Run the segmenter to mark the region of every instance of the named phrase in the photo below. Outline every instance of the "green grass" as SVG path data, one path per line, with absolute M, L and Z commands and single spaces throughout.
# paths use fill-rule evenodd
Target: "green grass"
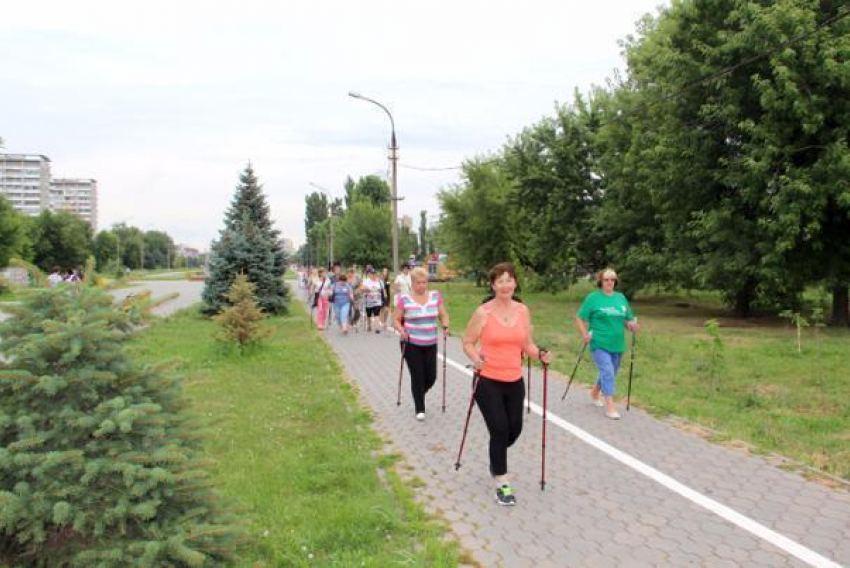
M 173 268 L 175 269 L 147 269 L 143 271 L 135 271 L 131 273 L 131 277 L 135 279 L 164 280 L 187 280 L 191 273 L 202 272 L 202 269 Z M 159 276 L 164 274 L 172 275 L 170 276 Z
M 5 291 L 0 293 L 0 302 L 6 302 L 17 301 L 20 299 L 20 295 L 12 291 Z
M 212 423 L 205 435 L 205 445 L 214 478 L 224 493 L 242 503 L 249 523 L 250 539 L 242 564 L 276 566 L 389 566 L 393 565 L 454 566 L 459 562 L 457 544 L 445 540 L 445 526 L 429 518 L 414 501 L 411 488 L 398 477 L 392 457 L 381 454 L 381 442 L 370 426 L 370 414 L 358 406 L 354 394 L 331 352 L 311 328 L 301 307 L 293 306 L 294 316 L 269 320 L 275 334 L 264 346 L 242 357 L 212 340 L 214 325 L 189 310 L 147 329 L 133 342 L 133 350 L 145 360 L 156 361 L 177 357 L 181 362 L 174 371 L 182 375 L 184 389 L 194 408 Z
M 657 415 L 681 417 L 717 431 L 719 440 L 743 440 L 762 452 L 775 452 L 850 481 L 850 373 L 846 370 L 850 357 L 850 332 L 840 329 L 804 330 L 803 353 L 797 354 L 796 331 L 782 318 L 737 319 L 721 306 L 715 294 L 676 295 L 657 293 L 640 297 L 631 304 L 643 327 L 637 342 L 632 402 Z M 557 354 L 553 367 L 566 375 L 571 371 L 581 346 L 573 322 L 580 302 L 592 288 L 587 282 L 560 293 L 521 293 L 523 300 L 529 305 L 534 322 L 536 340 Z M 470 283 L 448 283 L 434 286 L 444 292 L 454 331 L 461 334 L 472 312 L 486 293 Z M 718 318 L 723 346 L 722 366 L 715 368 L 714 388 L 710 388 L 709 338 L 703 324 L 710 318 Z M 590 384 L 595 378 L 595 368 L 587 354 L 575 380 Z M 630 359 L 626 352 L 618 378 L 618 394 L 624 397 Z

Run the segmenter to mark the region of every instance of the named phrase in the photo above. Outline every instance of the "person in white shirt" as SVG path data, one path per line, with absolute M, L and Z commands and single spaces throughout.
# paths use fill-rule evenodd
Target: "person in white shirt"
M 51 287 L 54 287 L 64 280 L 62 276 L 58 267 L 54 267 L 51 273 L 48 277 L 48 281 Z
M 368 324 L 367 331 L 374 329 L 375 333 L 380 333 L 383 327 L 379 318 L 380 311 L 384 302 L 384 287 L 373 267 L 367 270 L 367 276 L 360 286 L 361 290 L 365 295 L 365 300 L 366 314 L 368 318 Z
M 412 291 L 411 280 L 409 272 L 410 269 L 408 264 L 404 264 L 402 267 L 402 272 L 397 275 L 393 284 L 393 293 L 395 297 L 402 294 L 410 295 Z

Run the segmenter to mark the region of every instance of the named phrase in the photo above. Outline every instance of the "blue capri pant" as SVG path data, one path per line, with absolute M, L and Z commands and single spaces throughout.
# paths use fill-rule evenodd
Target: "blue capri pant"
M 334 303 L 334 311 L 336 316 L 337 322 L 340 327 L 348 323 L 349 319 L 349 313 L 351 305 L 349 301 L 343 304 Z
M 602 349 L 597 349 L 592 351 L 593 358 L 599 371 L 596 383 L 604 396 L 613 396 L 615 391 L 615 378 L 619 368 L 621 359 L 621 353 L 612 353 Z

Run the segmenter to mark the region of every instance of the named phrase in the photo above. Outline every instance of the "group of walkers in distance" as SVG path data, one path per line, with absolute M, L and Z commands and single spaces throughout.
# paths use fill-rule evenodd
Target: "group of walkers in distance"
M 524 357 L 548 366 L 554 355 L 534 342 L 531 311 L 517 296 L 518 278 L 512 263 L 499 263 L 490 272 L 490 294 L 474 312 L 468 323 L 462 340 L 463 350 L 474 370 L 473 389 L 470 410 L 474 401 L 483 416 L 489 435 L 489 472 L 495 483 L 496 502 L 507 507 L 516 503 L 508 472 L 507 451 L 521 435 L 526 392 L 522 366 Z M 426 269 L 405 267 L 390 286 L 386 268 L 379 274 L 369 266 L 361 280 L 353 269 L 344 275 L 336 265 L 330 275 L 320 268 L 314 278 L 302 275 L 302 284 L 315 304 L 319 329 L 325 329 L 330 303 L 342 333 L 348 333 L 352 308 L 362 293 L 369 329 L 380 333 L 387 325 L 387 317 L 392 314 L 392 325 L 401 342 L 402 357 L 409 370 L 415 420 L 425 421 L 425 397 L 436 383 L 439 330 L 442 326 L 444 342 L 449 333 L 449 317 L 442 294 L 436 290 L 429 290 L 429 278 Z M 605 416 L 614 420 L 621 418 L 614 403 L 615 380 L 626 345 L 623 331 L 638 332 L 639 327 L 625 296 L 615 290 L 618 280 L 616 272 L 608 267 L 596 275 L 597 289 L 585 298 L 576 315 L 575 324 L 584 343 L 589 347 L 599 373 L 590 393 L 592 404 L 604 408 Z
M 316 310 L 317 329 L 324 330 L 332 326 L 331 319 L 335 320 L 340 331 L 345 334 L 360 321 L 364 321 L 367 332 L 375 331 L 377 333 L 390 326 L 391 298 L 411 293 L 410 267 L 406 264 L 391 284 L 388 268 L 384 268 L 379 274 L 373 266 L 367 266 L 364 273 L 360 274 L 355 268 L 350 268 L 347 272 L 343 272 L 341 266 L 336 263 L 330 273 L 324 268 L 301 274 L 301 283 L 311 308 Z
M 54 287 L 63 282 L 72 283 L 79 282 L 82 280 L 78 270 L 68 269 L 64 275 L 58 267 L 54 267 L 47 278 L 48 282 L 51 287 Z

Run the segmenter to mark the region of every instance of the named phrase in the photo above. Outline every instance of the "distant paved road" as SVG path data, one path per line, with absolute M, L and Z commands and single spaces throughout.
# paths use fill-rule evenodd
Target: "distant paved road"
M 150 290 L 153 299 L 175 293 L 179 293 L 178 297 L 154 309 L 153 313 L 160 316 L 166 316 L 201 301 L 201 295 L 204 285 L 203 281 L 163 280 L 145 280 L 136 282 L 130 287 L 112 291 L 113 296 L 119 301 L 131 294 L 137 294 Z
M 150 290 L 153 300 L 172 293 L 179 293 L 178 297 L 169 301 L 153 310 L 154 315 L 166 316 L 200 301 L 204 283 L 199 281 L 168 281 L 146 280 L 135 283 L 129 287 L 111 291 L 117 302 L 132 294 L 137 294 Z M 2 312 L 2 308 L 0 305 L 0 322 L 11 316 Z

